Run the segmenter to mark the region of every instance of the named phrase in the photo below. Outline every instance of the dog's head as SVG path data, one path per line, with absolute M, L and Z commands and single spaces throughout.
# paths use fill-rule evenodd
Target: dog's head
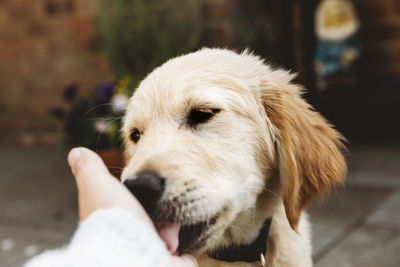
M 257 57 L 248 53 L 237 54 L 231 51 L 216 49 L 203 49 L 197 52 L 170 60 L 150 74 L 141 83 L 130 101 L 124 121 L 123 132 L 126 147 L 127 165 L 122 174 L 122 181 L 142 202 L 160 231 L 160 235 L 169 241 L 170 250 L 180 252 L 201 252 L 227 245 L 230 241 L 222 237 L 227 231 L 231 231 L 239 221 L 256 219 L 259 214 L 264 214 L 260 199 L 282 199 L 290 225 L 296 229 L 301 212 L 308 202 L 343 180 L 346 167 L 340 150 L 342 136 L 335 130 L 301 98 L 301 87 L 291 83 L 292 76 L 281 70 L 273 70 Z

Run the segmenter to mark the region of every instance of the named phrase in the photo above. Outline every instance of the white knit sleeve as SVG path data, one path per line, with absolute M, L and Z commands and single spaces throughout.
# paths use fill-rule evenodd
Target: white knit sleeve
M 61 249 L 45 252 L 26 263 L 25 267 L 90 267 L 94 266 L 99 267 L 151 267 L 155 266 L 162 267 L 172 267 L 171 258 L 164 244 L 155 232 L 138 217 L 133 213 L 117 208 L 111 208 L 97 211 L 80 224 L 69 245 Z

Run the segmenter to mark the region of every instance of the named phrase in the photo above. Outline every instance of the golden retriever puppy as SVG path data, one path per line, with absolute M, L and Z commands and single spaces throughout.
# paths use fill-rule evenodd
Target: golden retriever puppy
M 343 137 L 318 113 L 301 98 L 302 88 L 292 83 L 293 76 L 284 70 L 274 70 L 258 57 L 246 52 L 239 54 L 225 49 L 202 49 L 196 52 L 172 59 L 153 71 L 143 80 L 130 100 L 124 120 L 123 132 L 126 148 L 127 164 L 122 174 L 122 181 L 141 202 L 147 210 L 171 253 L 175 254 L 190 253 L 197 257 L 201 266 L 312 266 L 309 223 L 303 210 L 310 201 L 329 190 L 334 185 L 343 181 L 346 171 L 345 161 L 341 151 Z

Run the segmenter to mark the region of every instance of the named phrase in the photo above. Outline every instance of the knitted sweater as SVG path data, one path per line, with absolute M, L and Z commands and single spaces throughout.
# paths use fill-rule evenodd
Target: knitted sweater
M 26 263 L 25 267 L 103 267 L 146 267 L 151 266 L 164 267 L 168 267 L 172 266 L 170 256 L 164 244 L 157 234 L 136 215 L 128 211 L 117 208 L 113 208 L 96 211 L 80 224 L 72 239 L 68 245 L 63 248 L 42 253 Z

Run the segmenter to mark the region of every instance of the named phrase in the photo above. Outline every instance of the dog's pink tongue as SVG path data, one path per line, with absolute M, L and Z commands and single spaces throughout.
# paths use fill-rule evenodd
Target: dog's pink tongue
M 175 255 L 177 253 L 177 249 L 179 244 L 179 236 L 180 224 L 176 223 L 172 223 L 170 224 L 161 224 L 156 226 L 159 235 L 166 245 L 171 254 Z

